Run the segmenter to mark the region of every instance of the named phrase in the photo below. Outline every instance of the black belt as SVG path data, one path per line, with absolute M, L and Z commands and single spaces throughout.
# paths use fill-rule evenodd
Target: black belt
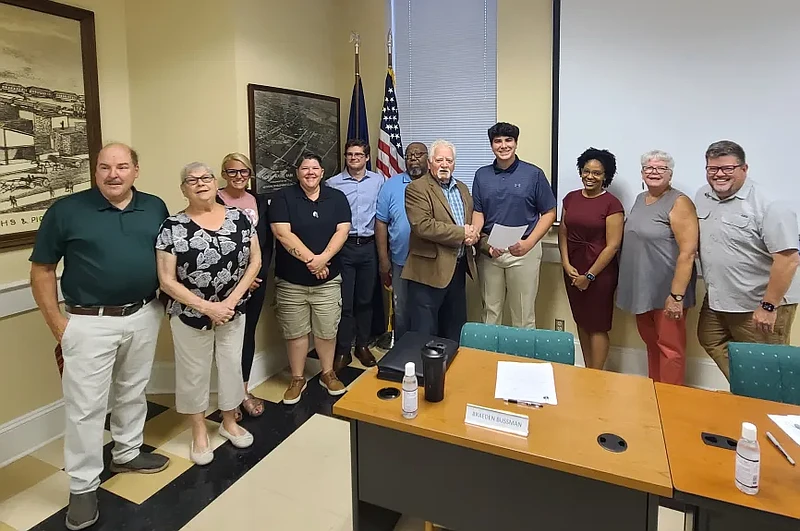
M 144 306 L 156 298 L 154 293 L 145 299 L 129 304 L 118 306 L 77 306 L 65 305 L 66 312 L 76 315 L 103 316 L 107 316 L 120 317 L 132 315 L 138 311 Z
M 374 236 L 358 236 L 352 235 L 354 236 L 348 236 L 347 241 L 349 243 L 354 243 L 357 245 L 363 245 L 371 243 L 374 241 Z

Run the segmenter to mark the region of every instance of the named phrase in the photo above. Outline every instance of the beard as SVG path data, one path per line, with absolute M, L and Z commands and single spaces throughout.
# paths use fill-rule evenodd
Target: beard
M 407 168 L 407 172 L 409 176 L 414 177 L 414 178 L 422 176 L 425 172 L 425 167 L 424 169 L 421 165 L 416 167 L 411 167 Z

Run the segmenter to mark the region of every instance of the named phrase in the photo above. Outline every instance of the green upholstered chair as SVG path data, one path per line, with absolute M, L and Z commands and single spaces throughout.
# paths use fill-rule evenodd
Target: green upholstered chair
M 546 330 L 517 328 L 499 325 L 488 325 L 480 323 L 466 323 L 462 329 L 460 341 L 460 346 L 560 363 L 574 365 L 574 337 L 569 333 Z
M 800 348 L 784 345 L 745 343 L 731 342 L 728 347 L 729 351 L 730 382 L 731 392 L 735 394 L 791 404 L 800 405 Z

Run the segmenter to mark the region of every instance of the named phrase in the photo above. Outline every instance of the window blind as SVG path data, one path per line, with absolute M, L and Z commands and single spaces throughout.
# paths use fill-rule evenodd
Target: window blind
M 475 172 L 480 167 L 492 162 L 493 158 L 486 130 L 496 122 L 497 66 L 497 0 L 390 0 L 392 4 L 393 33 L 395 38 L 394 55 L 398 109 L 403 145 L 418 141 L 428 145 L 437 138 L 449 139 L 456 147 L 456 165 L 454 176 L 471 187 Z

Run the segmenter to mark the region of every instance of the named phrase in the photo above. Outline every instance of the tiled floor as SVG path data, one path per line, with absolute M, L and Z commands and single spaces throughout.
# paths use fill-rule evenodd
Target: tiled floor
M 256 388 L 252 393 L 267 400 L 264 415 L 258 419 L 246 419 L 242 424 L 254 434 L 256 442 L 250 449 L 238 450 L 216 433 L 221 418 L 216 408 L 216 396 L 212 396 L 207 418 L 215 459 L 206 467 L 195 466 L 187 459 L 191 432 L 184 418 L 175 411 L 173 394 L 148 396 L 149 411 L 145 431 L 145 450 L 169 455 L 172 463 L 164 472 L 150 475 L 102 473 L 99 493 L 101 518 L 91 531 L 202 531 L 216 529 L 248 529 L 322 531 L 344 531 L 352 529 L 349 428 L 347 423 L 330 416 L 334 401 L 318 383 L 319 363 L 309 358 L 306 376 L 311 380 L 301 402 L 291 407 L 279 403 L 289 377 L 289 372 L 282 372 Z M 63 530 L 69 480 L 63 469 L 63 441 L 59 439 L 0 470 L 0 531 Z M 680 531 L 683 527 L 682 514 L 661 508 L 659 531 Z M 423 531 L 425 522 L 404 516 L 397 524 L 396 531 Z M 348 385 L 361 374 L 363 367 L 356 361 L 339 376 Z M 110 461 L 111 435 L 106 430 L 104 453 L 106 462 Z

